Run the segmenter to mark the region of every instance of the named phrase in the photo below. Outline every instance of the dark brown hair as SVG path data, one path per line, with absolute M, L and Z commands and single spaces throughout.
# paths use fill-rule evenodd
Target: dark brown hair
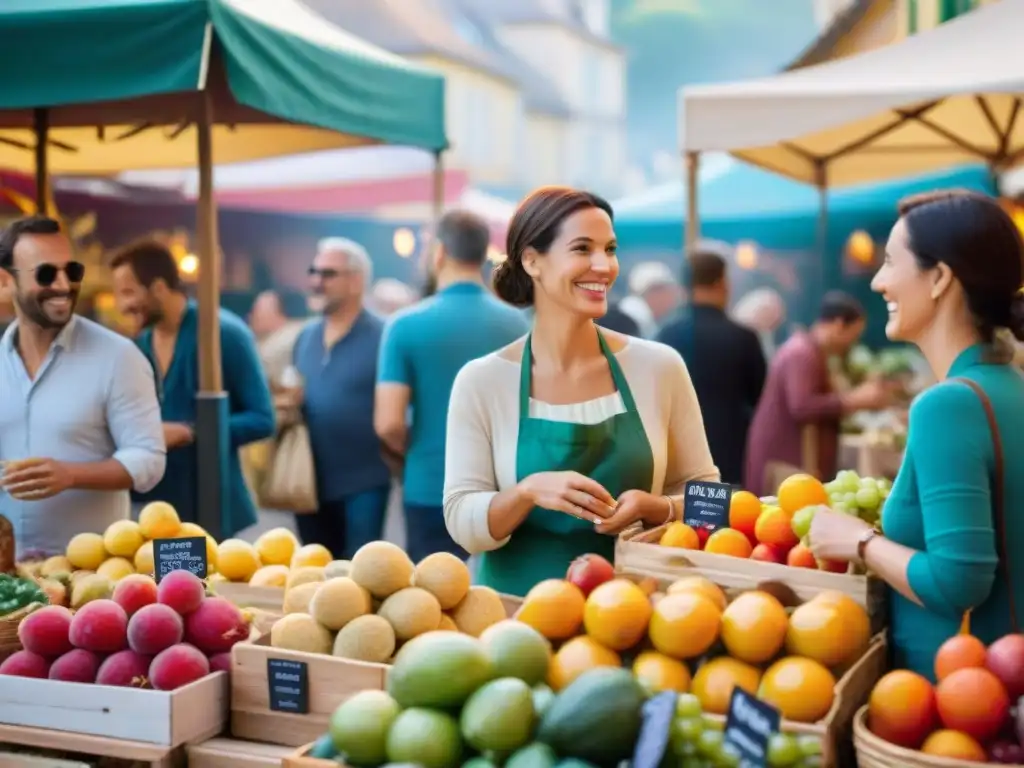
M 998 201 L 979 193 L 954 189 L 911 196 L 900 201 L 898 209 L 907 231 L 908 246 L 921 270 L 935 269 L 939 263 L 945 263 L 962 286 L 968 307 L 983 342 L 993 344 L 997 328 L 1008 328 L 1017 339 L 1024 340 L 1024 297 L 1020 294 L 1024 275 L 1024 244 L 1017 226 Z
M 606 200 L 592 193 L 567 187 L 549 186 L 536 189 L 519 204 L 509 224 L 506 245 L 507 259 L 495 268 L 492 278 L 494 289 L 499 298 L 515 306 L 524 307 L 531 306 L 534 301 L 534 280 L 525 272 L 521 257 L 529 247 L 542 254 L 547 253 L 560 231 L 565 220 L 579 211 L 592 208 L 603 210 L 610 218 L 614 219 L 612 207 Z
M 14 249 L 21 236 L 38 234 L 49 235 L 60 233 L 61 227 L 60 222 L 49 217 L 38 215 L 33 215 L 16 219 L 7 226 L 0 234 L 0 268 L 11 270 L 14 262 Z
M 865 316 L 865 312 L 861 303 L 854 297 L 843 291 L 833 290 L 825 293 L 819 306 L 818 321 L 828 323 L 840 320 L 845 327 L 862 320 Z
M 692 287 L 703 288 L 712 287 L 722 282 L 726 276 L 727 268 L 727 262 L 724 256 L 709 247 L 697 247 L 690 252 L 687 258 L 685 269 L 686 273 L 684 282 Z
M 143 239 L 131 243 L 116 251 L 110 261 L 110 269 L 114 270 L 126 265 L 130 267 L 134 275 L 140 284 L 149 290 L 158 279 L 164 281 L 168 289 L 179 292 L 183 290 L 177 264 L 172 253 L 164 244 L 152 239 Z

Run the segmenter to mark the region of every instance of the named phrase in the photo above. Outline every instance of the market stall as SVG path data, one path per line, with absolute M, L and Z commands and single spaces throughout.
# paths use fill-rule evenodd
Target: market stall
M 198 165 L 200 177 L 197 216 L 200 382 L 197 413 L 197 447 L 199 452 L 200 522 L 215 534 L 220 530 L 222 511 L 227 505 L 221 482 L 227 455 L 226 400 L 221 378 L 218 312 L 221 270 L 213 187 L 213 165 L 323 149 L 379 143 L 408 144 L 435 153 L 436 179 L 442 179 L 440 159 L 445 146 L 443 77 L 377 48 L 326 22 L 297 0 L 183 0 L 142 4 L 131 0 L 68 3 L 63 0 L 16 1 L 0 7 L 0 68 L 12 75 L 0 99 L 0 167 L 35 171 L 38 207 L 47 209 L 49 173 L 108 175 L 128 169 Z

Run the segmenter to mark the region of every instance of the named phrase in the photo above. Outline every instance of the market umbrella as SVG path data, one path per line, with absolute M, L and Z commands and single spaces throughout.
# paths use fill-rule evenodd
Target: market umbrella
M 218 312 L 221 270 L 212 174 L 213 161 L 234 162 L 314 150 L 378 143 L 413 145 L 435 153 L 438 169 L 445 140 L 443 77 L 375 47 L 333 26 L 296 0 L 5 0 L 0 6 L 0 70 L 7 74 L 0 96 L 0 166 L 35 171 L 40 206 L 48 199 L 47 173 L 111 174 L 135 168 L 174 167 L 198 163 L 200 177 L 197 226 L 201 267 L 198 286 L 200 369 L 197 420 L 200 522 L 217 537 L 227 502 L 222 481 L 227 455 L 227 395 L 223 392 Z

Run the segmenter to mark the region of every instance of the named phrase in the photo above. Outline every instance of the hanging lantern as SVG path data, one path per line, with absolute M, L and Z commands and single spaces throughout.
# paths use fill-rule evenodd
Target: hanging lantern
M 412 230 L 408 228 L 403 227 L 395 230 L 393 237 L 393 248 L 398 255 L 403 258 L 408 258 L 415 252 L 416 244 L 416 237 Z
M 758 260 L 758 249 L 755 243 L 748 241 L 743 241 L 737 244 L 735 251 L 735 258 L 738 267 L 745 270 L 753 270 L 757 268 Z
M 848 258 L 860 265 L 871 265 L 875 259 L 876 246 L 870 235 L 865 230 L 857 230 L 850 235 L 846 245 L 846 253 Z

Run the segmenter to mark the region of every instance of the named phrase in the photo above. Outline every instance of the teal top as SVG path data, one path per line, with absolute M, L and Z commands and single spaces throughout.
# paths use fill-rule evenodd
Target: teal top
M 904 459 L 882 514 L 882 528 L 889 539 L 917 551 L 908 567 L 909 586 L 923 603 L 923 608 L 892 590 L 890 604 L 890 641 L 895 665 L 933 678 L 933 658 L 940 644 L 958 632 L 964 613 L 971 609 L 971 632 L 987 644 L 1011 631 L 1008 585 L 996 577 L 998 560 L 994 530 L 992 485 L 995 471 L 993 439 L 981 400 L 967 384 L 947 380 L 923 392 L 910 408 L 908 439 Z M 1004 500 L 1007 547 L 1018 616 L 1024 606 L 1024 561 L 1021 557 L 1024 527 L 1024 377 L 1011 365 L 984 363 L 981 345 L 961 352 L 948 373 L 948 379 L 969 378 L 988 394 L 998 423 L 1004 456 Z

